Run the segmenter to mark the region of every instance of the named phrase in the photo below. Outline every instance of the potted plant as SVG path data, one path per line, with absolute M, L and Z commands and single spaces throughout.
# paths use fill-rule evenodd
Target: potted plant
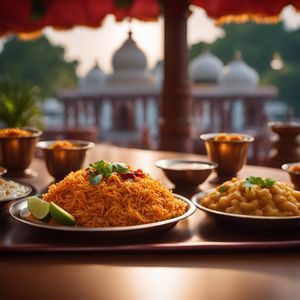
M 42 112 L 40 108 L 40 99 L 38 96 L 38 91 L 36 87 L 32 87 L 21 81 L 14 79 L 10 77 L 0 77 L 0 122 L 2 126 L 9 127 L 35 127 L 41 129 L 42 127 Z

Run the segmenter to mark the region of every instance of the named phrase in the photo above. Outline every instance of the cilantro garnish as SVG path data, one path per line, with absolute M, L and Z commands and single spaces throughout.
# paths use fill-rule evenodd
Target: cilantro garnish
M 130 173 L 130 171 L 126 164 L 116 162 L 112 163 L 102 160 L 101 160 L 89 165 L 88 168 L 90 171 L 89 182 L 93 185 L 95 185 L 99 183 L 102 179 L 104 177 L 108 178 L 109 177 L 115 172 L 121 174 L 126 174 Z
M 223 185 L 221 186 L 220 186 L 218 190 L 219 190 L 219 192 L 223 193 L 227 191 L 229 188 Z
M 244 186 L 247 187 L 254 187 L 252 186 L 257 185 L 263 188 L 268 188 L 272 187 L 275 183 L 277 181 L 273 180 L 275 179 L 269 178 L 264 179 L 260 177 L 251 176 L 245 179 Z

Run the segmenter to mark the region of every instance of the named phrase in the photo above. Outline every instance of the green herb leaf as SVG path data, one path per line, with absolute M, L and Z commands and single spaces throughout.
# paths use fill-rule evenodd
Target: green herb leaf
M 121 174 L 125 174 L 130 173 L 130 172 L 127 166 L 125 165 L 127 164 L 121 163 L 114 163 L 112 164 L 113 168 L 113 171 Z
M 89 165 L 90 174 L 89 181 L 91 184 L 95 185 L 99 183 L 102 180 L 103 176 L 107 178 L 111 176 L 114 172 L 121 174 L 125 174 L 130 173 L 130 171 L 125 163 L 112 163 L 104 161 L 105 160 L 101 160 Z
M 265 181 L 265 187 L 267 187 L 267 188 L 271 187 L 275 184 L 276 180 L 271 178 L 266 178 Z
M 269 188 L 273 186 L 275 183 L 277 181 L 271 178 L 266 178 L 264 181 L 264 179 L 260 177 L 251 176 L 247 178 L 244 183 L 244 186 L 250 188 L 254 186 L 255 185 L 257 185 L 263 188 Z
M 103 175 L 102 177 L 102 174 L 96 175 L 95 174 L 93 175 L 91 174 L 89 178 L 89 182 L 93 185 L 95 185 L 99 184 L 99 183 L 102 179 Z
M 219 188 L 219 192 L 223 193 L 227 191 L 229 188 L 225 186 L 220 186 Z
M 106 164 L 102 169 L 102 174 L 106 177 L 110 177 L 110 175 L 111 175 L 113 171 L 113 167 L 111 163 L 107 162 Z

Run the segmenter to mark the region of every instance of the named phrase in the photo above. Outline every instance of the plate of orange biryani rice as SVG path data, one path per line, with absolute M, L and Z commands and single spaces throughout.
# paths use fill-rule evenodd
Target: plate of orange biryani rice
M 289 183 L 281 182 L 271 178 L 264 178 L 252 176 L 244 179 L 233 178 L 212 189 L 198 193 L 192 197 L 192 202 L 200 209 L 212 217 L 218 220 L 233 222 L 240 225 L 245 224 L 267 225 L 271 227 L 275 225 L 300 225 L 300 191 L 295 190 Z
M 60 208 L 74 219 L 74 226 L 61 225 L 54 217 L 49 216 L 41 220 L 37 219 L 30 211 L 28 199 L 19 200 L 10 207 L 10 214 L 19 221 L 33 226 L 50 229 L 70 231 L 118 233 L 122 234 L 136 231 L 155 232 L 173 227 L 177 222 L 186 218 L 193 214 L 196 208 L 193 203 L 184 197 L 173 193 L 169 190 L 158 180 L 154 179 L 140 169 L 135 170 L 130 166 L 123 163 L 112 163 L 101 160 L 90 165 L 86 168 L 78 171 L 69 173 L 63 180 L 50 186 L 47 192 L 41 196 L 41 200 Z

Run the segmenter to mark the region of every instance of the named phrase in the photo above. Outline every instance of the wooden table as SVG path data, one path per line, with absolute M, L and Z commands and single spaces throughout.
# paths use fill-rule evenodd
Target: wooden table
M 205 299 L 209 300 L 220 299 L 230 300 L 241 299 L 299 299 L 300 285 L 300 257 L 297 248 L 277 248 L 261 250 L 246 248 L 237 250 L 224 250 L 178 251 L 151 251 L 145 252 L 133 251 L 109 253 L 105 252 L 42 252 L 7 251 L 0 254 L 0 299 L 72 299 L 143 300 L 153 299 L 158 300 Z M 136 167 L 140 167 L 153 176 L 162 180 L 170 188 L 172 186 L 154 165 L 157 160 L 170 157 L 191 158 L 200 158 L 196 155 L 192 155 L 119 148 L 106 145 L 98 145 L 87 154 L 87 162 L 103 159 L 114 161 L 123 161 Z M 37 188 L 38 193 L 42 191 L 50 184 L 52 179 L 48 174 L 41 159 L 34 159 L 30 169 L 37 171 L 39 175 L 25 180 Z M 279 180 L 288 180 L 287 175 L 280 170 L 259 167 L 245 166 L 239 175 L 242 177 L 252 175 L 266 176 L 275 178 Z M 11 243 L 8 236 L 0 229 L 2 246 Z M 16 226 L 17 234 L 22 235 L 23 226 Z M 207 189 L 210 185 L 206 183 L 200 188 Z M 23 244 L 29 243 L 25 234 Z

